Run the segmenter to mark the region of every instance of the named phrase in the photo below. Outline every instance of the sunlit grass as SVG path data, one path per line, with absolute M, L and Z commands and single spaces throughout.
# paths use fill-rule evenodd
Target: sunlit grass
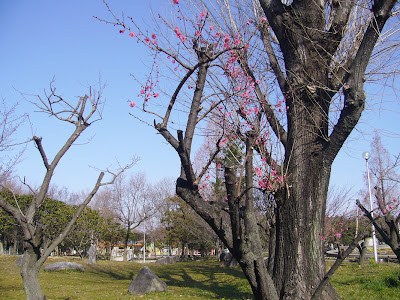
M 73 260 L 84 265 L 85 271 L 40 272 L 39 276 L 42 290 L 48 299 L 61 299 L 65 300 L 80 299 L 252 299 L 251 290 L 239 267 L 227 268 L 223 267 L 216 261 L 201 261 L 166 265 L 146 264 L 168 285 L 168 292 L 162 293 L 153 293 L 143 296 L 136 296 L 129 294 L 128 287 L 130 283 L 144 265 L 139 263 L 99 261 L 97 265 L 86 265 L 86 261 Z M 332 282 L 340 295 L 345 299 L 400 299 L 400 283 L 397 279 L 399 271 L 399 266 L 395 264 L 382 264 L 376 265 L 370 264 L 360 267 L 355 263 L 345 263 L 333 277 Z M 18 267 L 14 263 L 17 256 L 0 256 L 0 299 L 25 299 Z M 46 263 L 65 260 L 72 261 L 62 258 L 51 258 Z
M 372 299 L 386 300 L 389 299 L 400 299 L 400 282 L 398 279 L 400 268 L 398 264 L 388 263 L 374 264 L 366 263 L 362 266 L 360 266 L 356 263 L 345 262 L 334 275 L 331 281 L 339 294 L 342 298 L 347 300 Z

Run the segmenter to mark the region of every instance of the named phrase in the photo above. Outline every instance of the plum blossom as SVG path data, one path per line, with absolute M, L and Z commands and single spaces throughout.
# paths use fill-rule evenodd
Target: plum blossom
M 131 32 L 130 31 L 129 36 L 133 38 L 134 37 L 137 35 L 133 32 Z
M 179 4 L 179 0 L 173 0 L 173 4 Z
M 130 105 L 130 107 L 133 107 L 131 108 L 135 107 L 136 103 L 135 102 L 131 102 Z
M 156 39 L 156 35 L 154 34 L 152 34 L 152 39 Z
M 255 171 L 258 176 L 262 176 L 263 173 L 262 170 L 256 167 L 255 170 Z
M 225 138 L 225 139 L 219 142 L 219 146 L 223 146 L 227 141 L 227 138 Z

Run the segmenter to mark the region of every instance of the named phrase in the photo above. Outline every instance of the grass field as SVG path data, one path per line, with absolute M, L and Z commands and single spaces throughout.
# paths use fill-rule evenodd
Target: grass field
M 46 272 L 42 270 L 39 276 L 42 290 L 48 299 L 61 299 L 65 300 L 80 299 L 252 299 L 251 290 L 247 282 L 239 268 L 224 268 L 216 261 L 203 261 L 165 265 L 146 264 L 168 285 L 168 292 L 162 293 L 153 293 L 143 296 L 134 296 L 128 293 L 128 287 L 131 281 L 144 265 L 140 263 L 99 261 L 97 265 L 86 265 L 84 261 L 72 260 L 84 264 L 85 272 L 79 271 Z M 343 299 L 400 299 L 400 283 L 397 279 L 399 266 L 395 264 L 370 264 L 360 267 L 355 263 L 345 263 L 334 276 L 332 282 Z M 18 267 L 14 263 L 17 256 L 0 256 L 0 299 L 25 299 Z M 58 261 L 72 261 L 62 258 L 49 258 L 46 264 Z

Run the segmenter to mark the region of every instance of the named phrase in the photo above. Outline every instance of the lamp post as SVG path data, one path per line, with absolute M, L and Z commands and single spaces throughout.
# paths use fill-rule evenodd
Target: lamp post
M 366 162 L 367 175 L 368 181 L 369 198 L 370 206 L 370 210 L 372 218 L 374 217 L 373 210 L 373 205 L 372 198 L 370 181 L 370 177 L 368 161 L 370 157 L 371 156 L 369 152 L 364 152 L 362 155 Z M 374 258 L 374 259 L 377 264 L 378 262 L 378 258 L 376 240 L 376 234 L 374 225 L 372 223 L 373 246 Z
M 146 226 L 144 222 L 146 219 L 146 214 L 144 214 L 143 219 L 143 263 L 147 262 L 146 261 Z

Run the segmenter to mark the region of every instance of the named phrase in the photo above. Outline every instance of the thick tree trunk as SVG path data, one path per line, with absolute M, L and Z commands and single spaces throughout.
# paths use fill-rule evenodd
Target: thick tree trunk
M 325 275 L 325 265 L 321 235 L 324 230 L 324 225 L 327 193 L 328 189 L 331 169 L 331 159 L 325 159 L 323 151 L 323 137 L 327 132 L 327 126 L 325 122 L 325 116 L 319 107 L 313 106 L 310 99 L 305 100 L 302 104 L 296 105 L 302 101 L 298 99 L 290 99 L 296 102 L 288 125 L 290 128 L 285 153 L 285 169 L 288 175 L 283 192 L 285 196 L 277 198 L 276 235 L 276 246 L 273 277 L 281 299 L 311 299 L 314 290 Z M 338 299 L 339 297 L 329 284 L 324 295 L 324 299 Z
M 23 281 L 23 285 L 27 300 L 42 300 L 47 298 L 42 294 L 41 288 L 39 282 L 39 277 L 38 277 L 41 266 L 37 264 L 39 256 L 39 249 L 35 249 L 30 248 L 25 251 L 23 256 L 23 260 L 20 272 Z
M 276 241 L 276 229 L 275 222 L 271 222 L 271 226 L 269 230 L 269 234 L 268 251 L 268 257 L 267 270 L 271 275 L 273 272 L 273 268 L 275 259 Z

